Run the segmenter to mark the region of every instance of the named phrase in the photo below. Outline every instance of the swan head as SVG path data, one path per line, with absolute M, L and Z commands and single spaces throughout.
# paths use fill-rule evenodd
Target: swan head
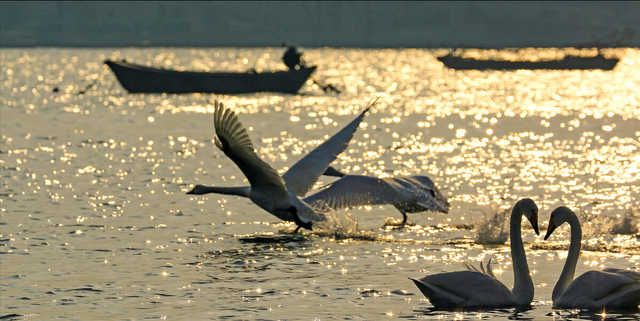
M 528 219 L 532 226 L 536 234 L 539 235 L 538 222 L 538 208 L 534 201 L 528 198 L 517 201 L 516 206 L 524 216 Z
M 206 189 L 204 185 L 196 185 L 193 189 L 186 193 L 187 194 L 192 194 L 199 195 L 206 194 L 205 188 Z
M 420 193 L 424 193 L 424 197 L 422 197 L 418 200 L 428 209 L 442 213 L 447 214 L 450 208 L 450 204 L 447 199 L 439 190 L 435 183 L 427 176 L 416 175 L 406 178 L 397 178 L 396 182 L 407 187 L 420 190 Z M 426 209 L 419 207 L 412 211 L 409 207 L 404 209 L 410 213 L 423 211 Z
M 575 213 L 572 210 L 565 206 L 561 206 L 552 211 L 549 222 L 548 228 L 544 240 L 547 240 L 556 228 L 569 221 L 571 217 L 575 217 Z

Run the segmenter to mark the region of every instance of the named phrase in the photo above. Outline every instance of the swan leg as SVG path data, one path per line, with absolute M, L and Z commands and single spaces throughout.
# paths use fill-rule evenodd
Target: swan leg
M 395 221 L 385 223 L 383 227 L 391 227 L 394 229 L 402 228 L 406 226 L 408 218 L 405 210 L 396 204 L 394 204 L 394 205 L 403 216 L 403 218 L 402 222 L 398 223 L 394 220 Z
M 405 211 L 401 210 L 400 211 L 403 216 L 403 219 L 400 225 L 403 226 L 405 226 L 407 222 L 408 218 L 408 217 Z
M 297 226 L 297 228 L 291 233 L 293 234 L 297 234 L 300 230 L 302 228 L 301 226 Z

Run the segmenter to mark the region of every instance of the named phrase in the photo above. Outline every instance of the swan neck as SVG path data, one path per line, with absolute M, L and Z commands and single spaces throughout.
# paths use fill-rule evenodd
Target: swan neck
M 568 222 L 570 225 L 570 244 L 567 258 L 560 276 L 552 292 L 552 299 L 554 302 L 558 300 L 564 291 L 574 279 L 575 271 L 578 261 L 581 249 L 581 245 L 582 233 L 580 224 L 578 218 L 573 214 Z
M 534 285 L 529 270 L 527 260 L 521 235 L 521 230 L 522 212 L 518 203 L 513 208 L 510 220 L 510 244 L 514 273 L 514 285 L 512 292 L 518 304 L 523 305 L 530 304 L 533 299 L 534 293 Z
M 218 194 L 233 195 L 245 197 L 249 197 L 249 187 L 227 187 L 209 186 L 205 186 L 197 193 L 201 195 L 204 194 L 214 193 Z

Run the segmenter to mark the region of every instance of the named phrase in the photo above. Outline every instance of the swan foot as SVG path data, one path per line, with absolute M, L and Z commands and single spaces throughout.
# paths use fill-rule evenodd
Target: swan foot
M 412 227 L 417 225 L 417 224 L 413 222 L 409 222 L 405 219 L 404 219 L 400 222 L 396 221 L 392 219 L 387 219 L 387 220 L 383 226 L 384 229 L 401 229 L 407 227 Z

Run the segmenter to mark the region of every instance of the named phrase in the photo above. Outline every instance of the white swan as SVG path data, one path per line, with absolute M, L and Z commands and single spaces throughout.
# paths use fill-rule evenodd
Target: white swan
M 552 293 L 552 298 L 554 305 L 560 307 L 593 309 L 610 308 L 637 308 L 640 304 L 640 274 L 630 271 L 618 269 L 605 269 L 601 271 L 588 271 L 574 280 L 574 275 L 581 248 L 582 231 L 579 220 L 575 213 L 564 205 L 555 209 L 551 214 L 545 240 L 550 236 L 555 229 L 564 223 L 569 223 L 571 236 L 568 255 L 562 271 Z
M 430 210 L 444 213 L 448 212 L 450 205 L 447 200 L 440 192 L 432 181 L 427 176 L 417 176 L 386 178 L 379 178 L 360 175 L 345 175 L 331 167 L 325 173 L 325 175 L 342 177 L 340 179 L 332 183 L 326 189 L 302 199 L 308 204 L 314 207 L 321 205 L 327 206 L 332 209 L 337 209 L 368 205 L 378 205 L 393 204 L 403 215 L 402 225 L 406 224 L 407 218 L 406 213 L 416 213 Z
M 240 169 L 249 180 L 250 186 L 240 187 L 219 187 L 198 185 L 186 193 L 199 195 L 213 193 L 242 196 L 247 197 L 254 203 L 268 212 L 285 221 L 294 221 L 301 227 L 311 229 L 311 222 L 324 220 L 324 216 L 316 212 L 307 204 L 297 197 L 304 196 L 313 186 L 318 179 L 327 169 L 329 165 L 339 154 L 345 150 L 364 116 L 378 100 L 373 100 L 359 116 L 336 134 L 315 149 L 295 164 L 281 177 L 277 171 L 258 157 L 247 131 L 232 110 L 224 107 L 222 103 L 215 102 L 214 111 L 215 143 Z
M 514 286 L 511 291 L 503 284 L 492 276 L 492 272 L 487 274 L 476 271 L 459 271 L 429 275 L 420 279 L 412 279 L 421 291 L 437 309 L 447 309 L 461 307 L 494 307 L 523 306 L 530 305 L 534 296 L 534 285 L 528 269 L 527 261 L 521 236 L 521 220 L 522 214 L 529 220 L 535 232 L 539 235 L 537 222 L 538 218 L 538 208 L 532 199 L 525 198 L 517 202 L 513 207 L 510 220 L 511 255 L 513 260 L 514 278 Z

